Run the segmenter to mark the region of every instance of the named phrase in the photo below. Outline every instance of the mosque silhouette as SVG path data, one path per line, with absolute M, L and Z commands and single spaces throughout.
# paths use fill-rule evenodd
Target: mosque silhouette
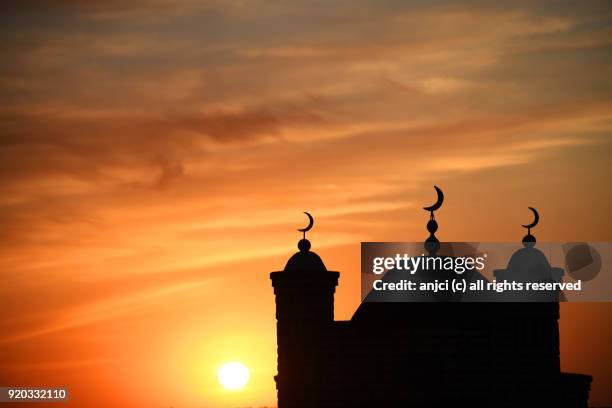
M 587 407 L 592 376 L 561 372 L 559 342 L 559 292 L 544 302 L 507 302 L 502 299 L 492 302 L 444 302 L 363 301 L 349 321 L 334 321 L 334 295 L 340 272 L 328 271 L 320 257 L 311 250 L 305 233 L 314 224 L 311 219 L 298 245 L 299 251 L 289 259 L 284 270 L 270 273 L 276 299 L 278 373 L 275 377 L 279 408 L 318 407 L 439 407 L 443 406 L 490 407 Z M 494 272 L 497 280 L 511 279 L 548 282 L 560 280 L 563 270 L 552 268 L 544 255 L 537 249 L 531 231 L 538 219 L 537 211 L 532 209 L 536 217 L 523 241 L 524 247 L 512 254 L 506 269 Z M 443 202 L 443 192 L 436 187 L 439 202 L 425 209 L 432 213 L 427 226 L 430 234 L 424 245 L 430 256 L 435 256 L 441 245 L 435 236 L 437 225 L 433 214 Z M 383 279 L 389 280 L 404 278 L 400 271 L 389 271 Z

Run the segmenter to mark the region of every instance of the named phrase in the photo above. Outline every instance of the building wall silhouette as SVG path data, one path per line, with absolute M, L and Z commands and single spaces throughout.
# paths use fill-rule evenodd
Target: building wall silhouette
M 525 303 L 511 302 L 462 303 L 446 302 L 363 302 L 349 321 L 333 321 L 334 295 L 339 277 L 339 272 L 328 271 L 320 257 L 310 250 L 310 243 L 303 238 L 298 245 L 300 250 L 290 258 L 284 270 L 270 273 L 276 299 L 278 359 L 278 374 L 275 378 L 277 387 L 279 408 L 318 407 L 402 407 L 447 406 L 527 407 L 534 406 L 587 407 L 591 378 L 587 375 L 561 373 L 559 350 L 559 312 L 558 293 L 552 293 L 550 301 Z M 551 268 L 543 254 L 535 248 L 527 247 L 516 252 L 508 263 L 508 269 L 495 272 L 496 279 L 535 279 L 545 282 L 559 280 L 563 270 Z M 409 279 L 419 274 L 403 276 L 401 271 L 389 271 L 384 279 Z

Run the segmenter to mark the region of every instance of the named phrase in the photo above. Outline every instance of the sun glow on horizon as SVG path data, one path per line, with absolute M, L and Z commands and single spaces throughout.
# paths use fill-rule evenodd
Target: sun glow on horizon
M 239 362 L 229 362 L 222 365 L 217 371 L 218 382 L 226 389 L 231 390 L 239 390 L 244 388 L 248 382 L 250 377 L 249 369 L 243 364 Z

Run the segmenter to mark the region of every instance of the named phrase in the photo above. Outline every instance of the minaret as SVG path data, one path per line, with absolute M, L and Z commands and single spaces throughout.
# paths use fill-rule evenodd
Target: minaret
M 320 257 L 310 250 L 311 245 L 305 236 L 307 231 L 311 229 L 314 222 L 310 214 L 306 213 L 310 221 L 306 228 L 300 229 L 304 234 L 298 245 L 299 252 L 295 253 L 288 261 L 283 271 L 273 272 L 270 275 L 276 298 L 276 305 L 278 360 L 278 374 L 275 378 L 278 392 L 278 408 L 288 408 L 312 406 L 312 402 L 317 400 L 317 362 L 325 347 L 323 339 L 332 326 L 334 318 L 334 295 L 339 277 L 339 272 L 328 271 Z
M 499 381 L 512 383 L 515 394 L 514 398 L 526 398 L 534 406 L 558 398 L 560 370 L 559 325 L 559 300 L 562 295 L 558 290 L 531 292 L 523 290 L 513 293 L 498 295 L 501 300 L 509 303 L 497 303 L 496 336 L 495 342 L 500 365 L 507 367 L 506 376 Z M 562 282 L 564 272 L 562 268 L 552 267 L 546 257 L 536 246 L 536 238 L 531 233 L 531 229 L 538 224 L 539 214 L 534 208 L 528 207 L 534 213 L 534 221 L 528 225 L 523 225 L 528 231 L 522 241 L 523 247 L 515 252 L 510 259 L 506 268 L 493 271 L 497 282 L 545 283 Z

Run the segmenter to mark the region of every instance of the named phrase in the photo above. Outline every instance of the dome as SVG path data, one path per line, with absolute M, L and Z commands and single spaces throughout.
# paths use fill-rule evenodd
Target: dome
M 413 327 L 438 324 L 442 327 L 449 327 L 462 319 L 463 315 L 469 314 L 475 322 L 483 316 L 481 305 L 477 302 L 468 300 L 468 295 L 448 290 L 433 293 L 426 291 L 378 291 L 371 290 L 362 301 L 352 318 L 352 321 L 370 324 L 378 324 L 387 325 L 391 322 L 400 326 L 406 325 Z M 462 275 L 457 275 L 454 271 L 441 269 L 427 270 L 420 269 L 414 274 L 409 271 L 393 269 L 387 272 L 381 279 L 385 282 L 391 282 L 412 281 L 418 285 L 429 282 L 459 279 L 464 279 L 470 282 L 487 279 L 475 269 L 466 270 Z
M 527 246 L 516 251 L 509 260 L 506 270 L 516 278 L 521 278 L 528 279 L 531 281 L 548 281 L 551 277 L 551 266 L 545 255 L 540 250 L 533 247 Z
M 303 239 L 297 244 L 300 251 L 294 254 L 288 261 L 284 269 L 285 272 L 326 272 L 327 270 L 321 258 L 315 253 L 310 251 L 310 241 Z

